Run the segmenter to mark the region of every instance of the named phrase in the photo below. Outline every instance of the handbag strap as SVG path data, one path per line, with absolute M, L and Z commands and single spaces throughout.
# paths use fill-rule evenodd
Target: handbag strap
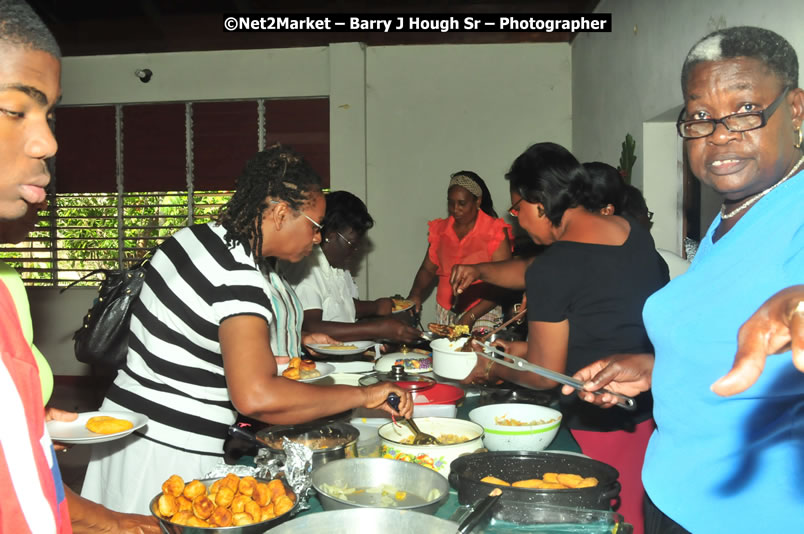
M 108 269 L 99 268 L 89 272 L 80 278 L 70 283 L 59 291 L 60 294 L 77 284 L 84 281 L 88 278 L 97 274 L 103 274 L 104 278 L 108 278 L 112 273 L 119 271 Z M 158 247 L 159 246 L 155 246 L 146 253 L 138 262 L 128 269 L 121 269 L 120 272 L 124 272 L 139 269 L 145 266 L 151 259 Z
M 109 269 L 96 269 L 89 272 L 80 278 L 72 282 L 60 290 L 59 293 L 62 293 L 80 282 L 84 281 L 88 278 L 97 274 L 103 274 L 104 278 L 108 278 L 113 271 Z

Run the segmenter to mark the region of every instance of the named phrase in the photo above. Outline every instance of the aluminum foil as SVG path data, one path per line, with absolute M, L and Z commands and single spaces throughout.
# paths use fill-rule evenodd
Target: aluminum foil
M 286 456 L 284 462 L 272 456 L 270 449 L 260 448 L 255 459 L 255 466 L 237 465 L 229 465 L 222 461 L 202 478 L 222 478 L 231 472 L 239 477 L 250 476 L 257 478 L 272 479 L 282 475 L 288 484 L 295 492 L 299 501 L 298 511 L 305 510 L 310 508 L 308 501 L 314 493 L 312 487 L 312 449 L 283 437 L 282 443 Z
M 287 481 L 298 495 L 300 500 L 300 509 L 305 509 L 309 508 L 308 499 L 315 493 L 312 489 L 312 461 L 313 453 L 312 449 L 302 444 L 291 441 L 286 437 L 282 438 L 283 449 L 286 455 L 284 470 Z
M 232 473 L 242 478 L 243 477 L 248 476 L 259 477 L 259 476 L 255 467 L 240 465 L 228 465 L 223 460 L 210 471 L 203 476 L 202 479 L 219 478 L 224 478 L 227 474 Z

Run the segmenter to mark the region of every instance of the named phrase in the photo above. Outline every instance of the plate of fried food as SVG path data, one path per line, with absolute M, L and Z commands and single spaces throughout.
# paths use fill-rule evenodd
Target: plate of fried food
M 293 357 L 288 363 L 277 365 L 277 373 L 283 377 L 301 382 L 311 382 L 322 378 L 334 372 L 335 368 L 333 365 L 327 363 Z
M 148 417 L 139 413 L 119 411 L 96 411 L 79 413 L 77 418 L 73 421 L 66 422 L 53 420 L 46 423 L 48 432 L 53 441 L 65 443 L 80 444 L 100 443 L 125 437 L 148 423 Z
M 318 353 L 332 356 L 339 355 L 350 355 L 362 353 L 374 346 L 375 342 L 373 341 L 351 341 L 351 342 L 324 344 L 309 344 L 306 346 Z
M 470 329 L 468 325 L 454 325 L 456 324 L 445 325 L 437 323 L 428 323 L 428 330 L 437 336 L 446 337 L 451 341 L 455 341 L 461 337 L 470 335 Z
M 256 479 L 250 476 L 240 477 L 231 473 L 220 479 L 206 479 L 187 482 L 177 475 L 173 475 L 162 484 L 162 492 L 152 499 L 150 506 L 151 513 L 159 519 L 163 532 L 182 532 L 184 527 L 211 528 L 215 532 L 220 532 L 219 528 L 236 527 L 245 527 L 241 530 L 232 529 L 233 532 L 263 532 L 287 519 L 293 514 L 298 502 L 295 493 L 281 478 L 268 479 Z
M 406 311 L 414 307 L 415 303 L 411 300 L 393 297 L 392 299 L 392 313 L 397 313 Z

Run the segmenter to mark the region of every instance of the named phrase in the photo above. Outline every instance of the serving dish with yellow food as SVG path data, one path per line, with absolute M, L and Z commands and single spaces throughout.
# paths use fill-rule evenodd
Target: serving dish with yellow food
M 162 484 L 161 492 L 152 499 L 150 505 L 151 513 L 158 518 L 163 531 L 175 534 L 194 532 L 219 532 L 222 528 L 226 532 L 246 534 L 261 533 L 289 518 L 298 506 L 296 495 L 283 479 L 257 479 L 250 476 L 240 477 L 231 473 L 222 478 L 186 481 L 174 474 Z
M 422 432 L 432 435 L 446 442 L 436 445 L 414 445 L 408 442 L 413 434 L 408 426 L 391 422 L 381 426 L 378 430 L 381 440 L 381 457 L 419 464 L 429 468 L 446 477 L 450 471 L 450 463 L 461 455 L 474 453 L 483 448 L 483 428 L 475 423 L 459 419 L 440 417 L 418 417 L 414 420 Z
M 495 487 L 503 488 L 502 501 L 530 506 L 537 504 L 546 504 L 608 511 L 620 492 L 619 473 L 612 466 L 589 458 L 541 452 L 501 451 L 460 457 L 452 462 L 449 478 L 451 485 L 457 489 L 460 504 L 469 504 L 486 495 Z
M 320 344 L 308 344 L 306 346 L 317 353 L 331 356 L 360 354 L 371 348 L 375 345 L 375 341 L 365 340 L 360 341 L 351 341 L 342 343 Z
M 95 411 L 80 413 L 74 421 L 50 421 L 46 423 L 48 431 L 52 440 L 58 442 L 76 444 L 85 444 L 100 443 L 122 438 L 141 428 L 147 424 L 148 417 L 140 413 L 117 411 Z
M 335 370 L 334 366 L 324 362 L 317 362 L 310 360 L 303 360 L 299 358 L 291 358 L 291 360 L 287 363 L 277 365 L 277 374 L 289 379 L 301 382 L 310 382 L 318 380 L 330 374 Z

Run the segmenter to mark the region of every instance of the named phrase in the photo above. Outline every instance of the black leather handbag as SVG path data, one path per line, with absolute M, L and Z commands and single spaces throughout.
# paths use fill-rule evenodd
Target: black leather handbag
M 80 281 L 97 274 L 102 274 L 104 278 L 101 283 L 98 296 L 84 318 L 82 327 L 73 334 L 75 356 L 80 362 L 107 369 L 117 369 L 123 367 L 126 361 L 132 304 L 139 296 L 148 266 L 147 257 L 131 269 L 119 270 L 98 269 L 87 274 Z M 78 282 L 64 288 L 62 292 Z

